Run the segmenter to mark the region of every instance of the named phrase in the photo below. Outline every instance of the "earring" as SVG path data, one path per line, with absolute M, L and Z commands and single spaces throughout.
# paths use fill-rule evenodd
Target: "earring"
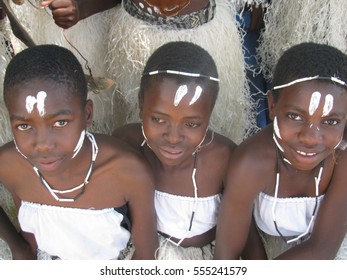
M 151 146 L 149 145 L 148 140 L 145 134 L 143 126 L 143 124 L 141 121 L 141 128 L 142 134 L 144 138 L 143 143 L 142 141 L 141 147 L 143 147 L 146 143 L 148 147 L 152 150 Z
M 148 145 L 148 141 L 144 131 L 143 124 L 141 121 L 141 128 L 142 134 L 144 138 L 143 142 L 141 143 L 141 147 L 142 147 L 147 143 Z
M 15 145 L 15 147 L 18 153 L 26 159 L 28 158 L 19 150 L 19 149 L 15 140 L 14 138 L 13 141 Z
M 204 147 L 209 145 L 214 139 L 214 132 L 215 131 L 211 130 L 211 140 L 207 143 L 204 145 L 202 145 L 205 140 L 207 133 L 209 129 L 209 128 L 208 126 L 205 132 L 205 134 L 201 141 L 198 145 L 195 150 L 192 154 L 193 156 L 198 152 Z

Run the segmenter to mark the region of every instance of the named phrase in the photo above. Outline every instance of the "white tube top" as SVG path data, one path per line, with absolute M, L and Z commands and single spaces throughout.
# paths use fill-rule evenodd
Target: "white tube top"
M 126 247 L 130 237 L 130 232 L 120 226 L 124 216 L 112 208 L 98 210 L 61 207 L 22 201 L 18 215 L 19 222 L 22 230 L 34 234 L 39 249 L 46 252 L 52 256 L 56 256 L 62 259 L 70 259 L 79 260 L 86 259 L 90 260 L 95 259 L 116 259 L 120 251 Z
M 194 197 L 190 197 L 174 195 L 165 192 L 155 191 L 155 205 L 157 216 L 157 227 L 158 231 L 181 240 L 183 237 L 188 238 L 193 237 L 204 233 L 216 226 L 217 221 L 217 217 L 219 210 L 221 198 L 221 194 L 217 194 L 209 197 L 198 197 L 197 207 L 195 212 L 191 230 L 187 233 L 189 227 L 194 205 Z
M 307 230 L 315 205 L 315 197 L 292 197 L 290 198 L 277 198 L 276 206 L 275 208 L 276 222 L 279 230 L 283 236 L 298 236 Z M 274 224 L 272 213 L 272 208 L 275 198 L 264 193 L 260 193 L 254 202 L 254 210 L 253 212 L 256 223 L 259 228 L 266 233 L 273 236 L 279 236 Z M 318 211 L 319 206 L 325 195 L 318 196 L 317 211 Z

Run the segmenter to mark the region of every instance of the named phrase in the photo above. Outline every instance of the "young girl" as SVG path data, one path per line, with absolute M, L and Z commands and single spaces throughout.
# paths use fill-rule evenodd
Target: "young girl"
M 313 43 L 302 43 L 287 50 L 279 60 L 274 73 L 273 88 L 268 97 L 269 112 L 273 122 L 261 131 L 248 139 L 237 148 L 230 163 L 217 230 L 216 249 L 215 259 L 233 259 L 238 258 L 246 243 L 248 228 L 253 214 L 260 232 L 270 236 L 277 236 L 286 247 L 283 251 L 268 256 L 269 258 L 288 259 L 334 259 L 346 234 L 347 226 L 347 190 L 346 185 L 347 175 L 345 167 L 347 165 L 346 138 L 345 130 L 347 113 L 347 56 L 334 47 Z M 267 247 L 269 253 L 273 248 Z
M 14 139 L 0 148 L 0 182 L 11 192 L 18 210 L 18 217 L 22 233 L 34 252 L 38 249 L 38 258 L 63 259 L 114 259 L 121 258 L 131 237 L 135 247 L 134 259 L 153 259 L 157 243 L 155 212 L 153 199 L 154 183 L 149 166 L 145 162 L 142 156 L 129 147 L 109 136 L 92 134 L 86 130 L 92 121 L 93 105 L 91 100 L 87 100 L 87 85 L 82 68 L 75 56 L 65 48 L 52 45 L 43 45 L 26 49 L 14 57 L 8 65 L 4 81 L 4 100 L 7 107 Z M 129 210 L 131 223 L 128 223 L 127 210 Z
M 155 201 L 160 247 L 156 255 L 158 259 L 211 259 L 213 255 L 216 222 L 223 185 L 223 180 L 226 173 L 228 160 L 236 145 L 229 139 L 218 134 L 209 129 L 209 120 L 217 97 L 219 86 L 219 79 L 215 63 L 209 54 L 202 48 L 192 43 L 184 42 L 173 42 L 164 45 L 156 50 L 147 62 L 142 76 L 139 94 L 140 114 L 142 123 L 130 124 L 116 130 L 114 135 L 124 139 L 135 148 L 142 152 L 149 162 L 155 175 Z

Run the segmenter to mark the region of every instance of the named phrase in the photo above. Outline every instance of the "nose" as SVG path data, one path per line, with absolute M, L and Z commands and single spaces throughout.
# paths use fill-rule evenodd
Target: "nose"
M 166 130 L 164 134 L 165 139 L 171 144 L 174 145 L 178 143 L 182 140 L 183 136 L 181 132 L 181 130 L 179 126 L 177 125 L 169 125 Z
M 312 123 L 311 124 L 307 124 L 304 126 L 302 128 L 299 134 L 299 139 L 303 144 L 308 146 L 312 146 L 316 145 L 321 142 L 321 138 L 322 136 L 321 134 L 319 125 L 316 125 Z
M 35 135 L 34 149 L 38 152 L 47 152 L 52 150 L 54 146 L 54 143 L 52 135 L 51 135 L 47 129 L 37 129 Z

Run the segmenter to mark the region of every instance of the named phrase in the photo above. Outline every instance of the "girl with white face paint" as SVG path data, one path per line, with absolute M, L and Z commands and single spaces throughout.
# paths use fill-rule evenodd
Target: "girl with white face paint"
M 21 52 L 12 59 L 6 71 L 4 83 L 4 99 L 8 112 L 14 140 L 0 147 L 0 181 L 13 196 L 18 212 L 18 220 L 21 231 L 20 235 L 6 217 L 5 213 L 0 208 L 0 238 L 7 242 L 11 251 L 11 257 L 15 259 L 29 258 L 48 259 L 153 259 L 158 243 L 154 202 L 154 182 L 151 170 L 144 158 L 133 151 L 128 145 L 107 135 L 93 134 L 87 130 L 92 123 L 93 105 L 87 98 L 87 85 L 83 70 L 76 57 L 67 49 L 53 45 L 40 45 Z M 136 248 L 130 244 L 130 239 L 136 244 Z
M 141 123 L 127 125 L 116 130 L 113 135 L 123 138 L 146 157 L 150 163 L 155 175 L 155 204 L 158 222 L 157 227 L 160 245 L 156 253 L 157 259 L 212 259 L 217 218 L 223 186 L 229 159 L 236 145 L 229 139 L 209 129 L 209 120 L 217 97 L 219 80 L 217 70 L 214 61 L 206 51 L 194 44 L 186 42 L 175 42 L 164 45 L 155 51 L 146 64 L 141 82 L 139 96 Z
M 252 237 L 247 240 L 248 226 L 253 218 L 263 241 L 264 248 L 269 259 L 347 259 L 347 252 L 342 245 L 347 229 L 346 221 L 347 217 L 347 189 L 345 184 L 347 177 L 345 170 L 347 155 L 345 150 L 347 106 L 347 70 L 345 66 L 347 62 L 346 55 L 330 46 L 313 43 L 304 43 L 288 49 L 278 62 L 274 75 L 273 88 L 268 94 L 269 114 L 273 122 L 238 146 L 232 158 L 217 228 L 216 251 L 216 259 L 230 259 L 239 257 L 243 249 L 252 256 Z

